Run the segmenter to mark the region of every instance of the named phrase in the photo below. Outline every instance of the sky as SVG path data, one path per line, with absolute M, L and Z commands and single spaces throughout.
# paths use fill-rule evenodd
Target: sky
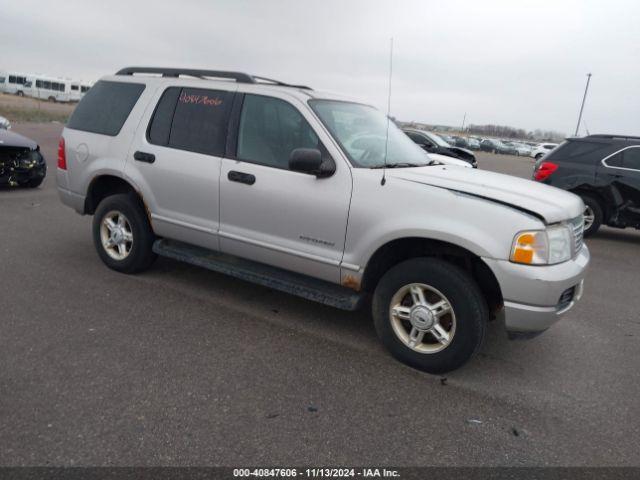
M 125 66 L 165 66 L 236 70 L 349 95 L 386 111 L 389 86 L 390 37 L 394 39 L 390 114 L 400 120 L 459 126 L 466 114 L 466 124 L 499 124 L 532 130 L 538 128 L 573 134 L 588 73 L 593 73 L 580 133 L 640 134 L 640 0 L 541 0 L 423 1 L 245 0 L 224 0 L 167 2 L 144 0 L 66 0 L 62 1 L 0 0 L 0 70 L 35 72 L 94 81 Z

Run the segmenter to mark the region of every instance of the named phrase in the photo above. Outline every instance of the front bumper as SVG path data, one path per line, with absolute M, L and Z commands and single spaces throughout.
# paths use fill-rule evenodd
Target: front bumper
M 582 296 L 584 279 L 590 259 L 589 251 L 585 244 L 574 259 L 560 264 L 549 266 L 533 266 L 521 265 L 506 261 L 490 259 L 485 260 L 494 273 L 500 285 L 504 300 L 504 315 L 506 328 L 511 338 L 530 337 L 542 332 L 556 322 L 578 302 Z

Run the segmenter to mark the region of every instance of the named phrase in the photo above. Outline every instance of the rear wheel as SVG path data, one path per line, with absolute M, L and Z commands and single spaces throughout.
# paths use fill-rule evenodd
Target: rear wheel
M 604 216 L 602 207 L 599 201 L 594 196 L 586 194 L 581 194 L 581 197 L 585 205 L 584 216 L 585 225 L 584 226 L 584 236 L 587 237 L 596 233 L 602 224 Z
M 132 194 L 117 194 L 106 198 L 101 201 L 96 210 L 93 221 L 93 234 L 94 244 L 101 259 L 109 268 L 125 273 L 134 273 L 145 270 L 152 264 L 156 257 L 152 250 L 152 246 L 155 238 L 146 215 L 137 198 Z
M 372 307 L 373 318 L 378 336 L 394 357 L 411 366 L 430 373 L 440 373 L 453 370 L 463 365 L 478 351 L 483 343 L 488 315 L 487 305 L 476 283 L 465 271 L 450 263 L 434 258 L 414 258 L 401 263 L 389 270 L 381 279 L 375 291 Z

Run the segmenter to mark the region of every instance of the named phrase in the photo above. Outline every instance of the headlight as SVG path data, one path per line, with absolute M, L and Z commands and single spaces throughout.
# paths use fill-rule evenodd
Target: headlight
M 514 239 L 511 251 L 510 259 L 512 262 L 533 265 L 550 265 L 560 263 L 569 260 L 572 255 L 572 231 L 567 225 L 556 225 L 540 231 L 527 231 L 518 233 Z

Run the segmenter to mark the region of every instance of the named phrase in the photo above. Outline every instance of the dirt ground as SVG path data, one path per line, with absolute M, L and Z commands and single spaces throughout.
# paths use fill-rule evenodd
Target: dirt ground
M 59 103 L 2 93 L 0 96 L 0 115 L 8 119 L 11 123 L 26 122 L 47 122 L 56 121 L 64 123 L 68 118 L 78 103 Z

